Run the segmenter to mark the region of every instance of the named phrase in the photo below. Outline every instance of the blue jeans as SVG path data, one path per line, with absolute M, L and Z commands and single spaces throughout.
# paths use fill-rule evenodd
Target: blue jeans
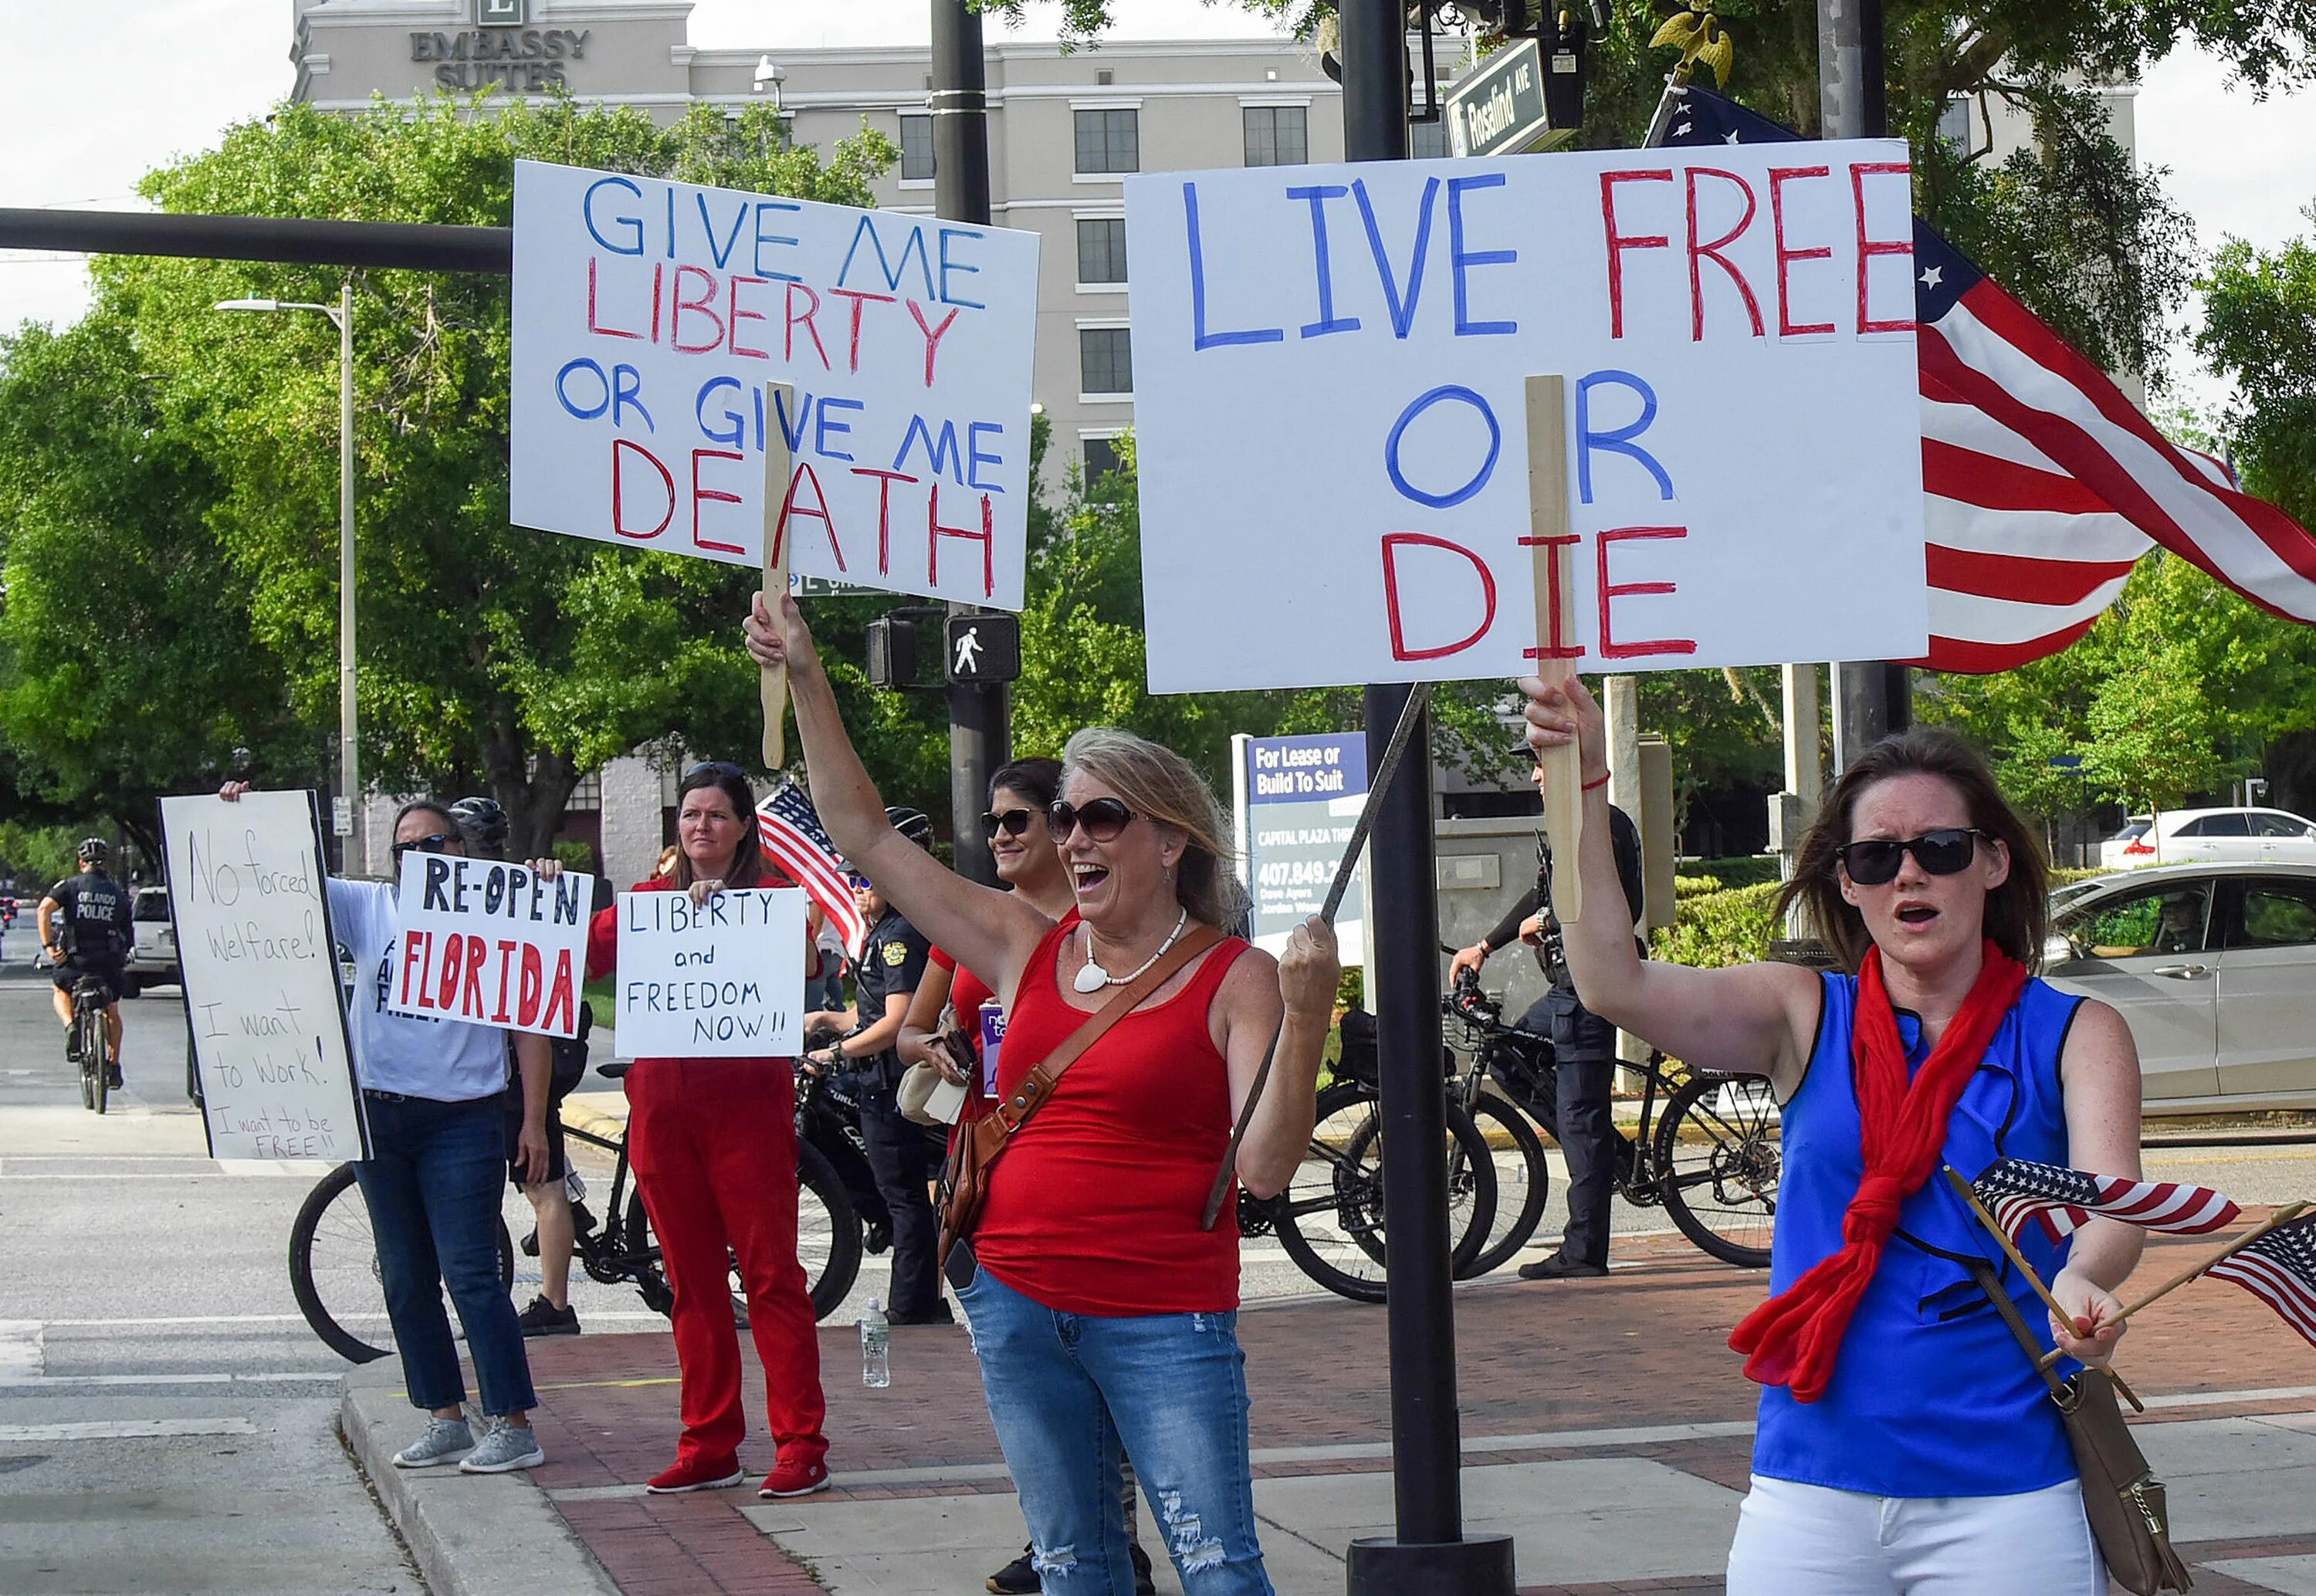
M 1249 1451 L 1247 1396 L 1234 1313 L 1169 1314 L 1113 1317 L 1065 1313 L 1042 1307 L 982 1269 L 958 1296 L 968 1316 L 992 1419 L 1020 1495 L 1045 1596 L 1131 1596 L 1135 1587 L 1120 1500 L 1120 1455 L 1129 1451 L 1188 1596 L 1273 1596 L 1256 1537 Z
M 391 1322 L 403 1363 L 407 1394 L 414 1405 L 431 1412 L 463 1404 L 467 1393 L 442 1299 L 446 1288 L 465 1328 L 485 1414 L 496 1417 L 529 1411 L 536 1403 L 524 1344 L 511 1298 L 499 1275 L 498 1234 L 506 1163 L 501 1100 L 497 1095 L 463 1103 L 367 1094 L 365 1098 L 373 1156 L 354 1167 L 370 1217 Z

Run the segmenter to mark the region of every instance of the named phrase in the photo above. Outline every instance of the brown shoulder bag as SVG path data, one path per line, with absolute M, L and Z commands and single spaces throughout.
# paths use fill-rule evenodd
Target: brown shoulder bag
M 1221 933 L 1203 925 L 1185 935 L 1172 949 L 1090 1015 L 1047 1058 L 1034 1067 L 983 1117 L 959 1128 L 944 1168 L 941 1189 L 942 1209 L 938 1248 L 939 1266 L 945 1274 L 949 1253 L 958 1241 L 970 1236 L 985 1204 L 990 1170 L 1012 1138 L 1053 1094 L 1063 1075 L 1098 1039 L 1191 961 L 1221 941 Z
M 2121 1411 L 2115 1380 L 2105 1370 L 2085 1366 L 2062 1381 L 2041 1361 L 2044 1352 L 1989 1265 L 1982 1262 L 1972 1266 L 1977 1281 L 2037 1369 L 2061 1414 L 2078 1467 L 2087 1519 L 2112 1579 L 2136 1596 L 2192 1590 L 2190 1573 L 2171 1545 L 2165 1486 L 2156 1480 Z

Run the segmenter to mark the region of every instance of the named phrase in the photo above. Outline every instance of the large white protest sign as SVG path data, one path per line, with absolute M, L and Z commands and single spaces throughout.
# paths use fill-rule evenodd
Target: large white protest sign
M 747 565 L 761 563 L 766 438 L 778 426 L 794 457 L 779 520 L 789 571 L 807 576 L 1019 610 L 1023 594 L 1038 248 L 1035 234 L 525 161 L 517 164 L 514 208 L 511 514 L 522 526 Z M 767 406 L 766 384 L 792 384 L 793 403 Z
M 545 880 L 524 865 L 416 851 L 403 856 L 398 884 L 398 915 L 402 929 L 385 1004 L 393 1012 L 432 1019 L 450 1019 L 567 1038 L 577 1036 L 594 876 L 571 873 Z
M 797 889 L 726 889 L 697 906 L 681 891 L 623 892 L 617 898 L 618 948 L 616 1044 L 619 1058 L 790 1056 L 802 1050 L 806 926 L 806 895 Z
M 1149 678 L 1162 692 L 1511 676 L 1545 652 L 1595 669 L 1919 656 L 1928 634 L 1908 170 L 1903 143 L 1887 140 L 1145 174 L 1127 180 Z M 1540 550 L 1531 535 L 1524 381 L 1548 373 L 1564 377 L 1572 525 Z M 1535 570 L 1539 555 L 1574 576 L 1575 614 L 1561 636 L 1537 637 Z
M 310 792 L 250 793 L 233 804 L 213 795 L 165 797 L 161 805 L 169 888 L 211 1155 L 221 1159 L 362 1158 L 367 1152 L 366 1128 L 352 1068 L 326 897 L 317 811 Z

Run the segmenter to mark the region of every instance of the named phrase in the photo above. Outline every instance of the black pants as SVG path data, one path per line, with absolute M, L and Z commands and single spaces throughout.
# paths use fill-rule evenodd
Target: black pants
M 1610 1214 L 1620 1138 L 1614 1128 L 1611 1104 L 1615 1067 L 1613 1026 L 1582 1007 L 1572 992 L 1555 988 L 1531 1007 L 1519 1022 L 1521 1028 L 1549 1033 L 1554 1042 L 1554 1082 L 1531 1106 L 1541 1122 L 1560 1145 L 1567 1166 L 1567 1222 L 1560 1249 L 1561 1255 L 1571 1262 L 1604 1265 L 1608 1261 Z
M 895 1319 L 922 1318 L 938 1311 L 940 1298 L 937 1272 L 938 1223 L 928 1192 L 928 1183 L 939 1174 L 940 1159 L 922 1128 L 906 1120 L 897 1109 L 895 1084 L 886 1078 L 895 1072 L 885 1065 L 874 1065 L 859 1075 L 861 1134 L 877 1191 L 890 1216 L 892 1234 L 892 1280 L 886 1310 Z

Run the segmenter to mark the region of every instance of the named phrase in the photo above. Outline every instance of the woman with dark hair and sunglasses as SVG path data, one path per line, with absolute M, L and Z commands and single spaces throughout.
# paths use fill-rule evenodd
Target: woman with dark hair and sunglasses
M 2097 1596 L 2107 1588 L 2068 1440 L 2042 1381 L 1978 1283 L 1983 1268 L 2066 1358 L 2105 1363 L 2121 1334 L 2116 1290 L 2137 1263 L 2142 1232 L 2097 1217 L 2056 1246 L 2033 1234 L 2021 1246 L 2071 1321 L 2053 1317 L 1939 1172 L 1942 1164 L 1973 1179 L 2003 1156 L 2137 1178 L 2140 1172 L 2138 1061 L 2129 1032 L 2112 1007 L 2064 996 L 2030 974 L 2044 949 L 2047 875 L 2034 835 L 2003 800 L 1982 758 L 1950 733 L 1916 729 L 1881 740 L 1839 777 L 1807 835 L 1778 909 L 1799 904 L 1840 967 L 1826 972 L 1772 962 L 1704 970 L 1636 958 L 1620 915 L 1589 912 L 1619 895 L 1608 836 L 1602 717 L 1580 681 L 1550 687 L 1522 680 L 1533 745 L 1577 747 L 1584 792 L 1581 868 L 1585 914 L 1564 928 L 1566 955 L 1587 1006 L 1700 1070 L 1767 1076 L 1781 1105 L 1782 1166 L 1768 1299 L 1730 1338 L 1763 1388 L 1749 1493 L 1729 1559 L 1730 1596 Z
M 798 1496 L 826 1489 L 824 1404 L 808 1279 L 797 1255 L 798 1186 L 793 1060 L 768 1058 L 638 1059 L 624 1079 L 630 1107 L 627 1148 L 674 1298 L 672 1319 L 680 1368 L 681 1433 L 673 1464 L 646 1485 L 653 1494 L 720 1488 L 743 1482 L 738 1449 L 745 1432 L 738 1343 L 727 1282 L 735 1259 L 748 1304 L 750 1330 L 766 1374 L 768 1418 L 778 1454 L 758 1494 L 766 1497 Z M 699 903 L 726 888 L 794 886 L 762 854 L 749 783 L 736 765 L 711 761 L 691 767 L 678 784 L 678 853 L 671 870 L 637 883 L 633 891 L 681 891 Z M 592 980 L 611 971 L 617 962 L 616 908 L 597 914 L 591 926 L 587 974 Z
M 1113 997 L 1185 941 L 1198 951 L 1082 1054 L 992 1168 L 979 1226 L 949 1256 L 949 1277 L 968 1315 L 993 1419 L 1032 1534 L 1033 1565 L 1048 1596 L 1127 1596 L 1135 1583 L 1119 1501 L 1121 1443 L 1154 1500 L 1167 1503 L 1168 1547 L 1189 1596 L 1269 1593 L 1253 1517 L 1243 1362 L 1234 1334 L 1240 1264 L 1235 1226 L 1201 1227 L 1205 1200 L 1274 1037 L 1274 1071 L 1229 1172 L 1259 1196 L 1278 1193 L 1300 1165 L 1314 1123 L 1315 1081 L 1339 975 L 1332 933 L 1318 918 L 1297 929 L 1279 962 L 1221 932 L 1241 908 L 1224 820 L 1210 791 L 1180 756 L 1121 731 L 1086 730 L 1071 739 L 1047 826 L 1068 862 L 1078 920 L 1059 924 L 1031 901 L 956 876 L 894 832 L 845 731 L 800 609 L 784 598 L 775 616 L 759 596 L 746 626 L 750 652 L 763 665 L 785 664 L 816 804 L 833 841 L 935 943 L 990 981 L 1008 1016 L 998 1080 L 1010 1103 L 1038 1067 Z

